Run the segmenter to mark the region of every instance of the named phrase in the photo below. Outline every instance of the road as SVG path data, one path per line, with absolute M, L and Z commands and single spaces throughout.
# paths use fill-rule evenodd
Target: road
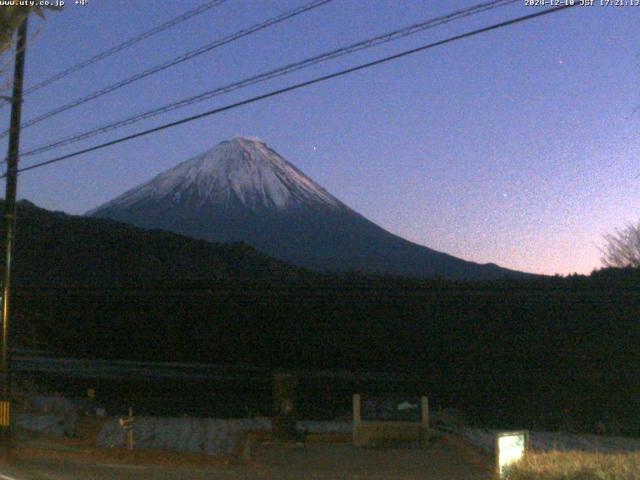
M 0 480 L 75 480 L 79 479 L 108 480 L 138 479 L 143 480 L 176 480 L 180 479 L 203 480 L 295 479 L 315 480 L 487 480 L 491 478 L 488 470 L 455 446 L 440 441 L 424 449 L 358 449 L 346 444 L 258 444 L 254 446 L 251 464 L 200 468 L 195 468 L 121 465 L 46 459 L 6 459 L 0 466 Z

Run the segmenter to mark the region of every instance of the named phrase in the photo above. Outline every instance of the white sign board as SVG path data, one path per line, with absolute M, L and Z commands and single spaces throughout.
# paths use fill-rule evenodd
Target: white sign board
M 501 479 L 507 467 L 520 460 L 524 457 L 528 442 L 528 431 L 518 431 L 516 432 L 505 432 L 496 434 L 496 465 Z

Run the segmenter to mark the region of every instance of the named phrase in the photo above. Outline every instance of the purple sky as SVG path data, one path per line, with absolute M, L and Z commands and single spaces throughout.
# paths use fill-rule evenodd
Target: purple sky
M 415 242 L 471 261 L 496 263 L 509 268 L 549 274 L 586 273 L 600 266 L 601 235 L 638 219 L 640 200 L 640 115 L 632 113 L 640 103 L 640 62 L 639 57 L 640 7 L 591 7 L 577 8 L 443 46 L 416 55 L 24 174 L 20 176 L 18 195 L 45 208 L 80 214 L 235 134 L 259 137 L 348 205 L 390 231 Z M 24 131 L 22 150 L 337 47 L 477 3 L 463 0 L 337 0 L 327 5 L 110 94 Z M 202 3 L 204 0 L 169 1 L 91 0 L 82 8 L 69 0 L 64 12 L 48 14 L 45 22 L 34 17 L 29 29 L 35 35 L 27 55 L 26 86 L 30 85 Z M 222 5 L 25 98 L 24 121 L 110 83 L 301 4 L 304 0 L 229 0 Z M 25 165 L 286 85 L 512 17 L 537 11 L 523 2 L 466 19 L 224 96 L 81 143 L 23 160 Z M 0 111 L 8 126 L 8 108 Z

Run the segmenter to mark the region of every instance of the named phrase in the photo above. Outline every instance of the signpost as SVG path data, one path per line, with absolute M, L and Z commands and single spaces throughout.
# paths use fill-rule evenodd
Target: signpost
M 119 418 L 119 423 L 120 425 L 126 433 L 126 446 L 127 450 L 133 450 L 134 443 L 133 438 L 133 429 L 135 417 L 133 417 L 132 408 L 129 408 L 129 413 L 128 417 L 123 417 Z
M 353 398 L 353 442 L 355 446 L 376 446 L 404 444 L 419 445 L 428 437 L 429 427 L 429 410 L 427 397 L 392 395 L 380 395 L 374 396 L 355 394 Z
M 273 374 L 273 408 L 274 412 L 273 427 L 275 436 L 282 439 L 293 440 L 297 439 L 296 422 L 296 392 L 298 379 L 295 374 L 278 372 Z
M 517 462 L 523 458 L 528 447 L 529 435 L 529 431 L 516 431 L 512 432 L 505 432 L 497 433 L 495 439 L 496 465 L 500 478 L 504 477 L 505 471 L 509 466 Z

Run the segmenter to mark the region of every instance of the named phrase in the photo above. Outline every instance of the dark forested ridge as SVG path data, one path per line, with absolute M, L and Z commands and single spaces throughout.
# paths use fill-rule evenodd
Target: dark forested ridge
M 585 276 L 476 282 L 422 281 L 356 274 L 316 275 L 276 262 L 242 245 L 213 245 L 162 232 L 146 232 L 110 221 L 65 216 L 23 205 L 20 212 L 16 276 L 14 333 L 20 341 L 74 356 L 86 357 L 209 362 L 292 369 L 360 369 L 410 372 L 424 379 L 425 389 L 443 404 L 457 406 L 486 423 L 499 420 L 532 427 L 592 429 L 596 421 L 620 422 L 622 431 L 639 432 L 640 384 L 640 272 L 636 270 L 604 270 Z
M 237 280 L 267 281 L 301 277 L 305 275 L 304 270 L 291 266 L 260 253 L 244 243 L 219 244 L 203 241 L 159 230 L 143 230 L 130 225 L 106 219 L 89 218 L 44 210 L 22 200 L 18 206 L 16 235 L 15 280 L 19 285 L 89 285 L 102 286 L 112 284 L 134 285 L 173 282 L 180 284 L 194 281 Z

